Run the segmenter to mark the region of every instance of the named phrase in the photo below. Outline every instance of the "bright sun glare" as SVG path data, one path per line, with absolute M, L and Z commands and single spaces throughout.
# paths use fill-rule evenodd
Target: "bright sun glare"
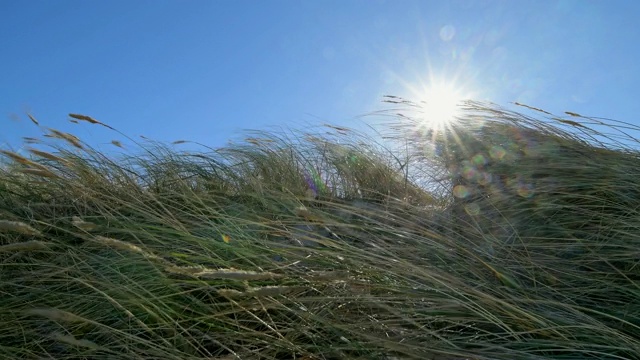
M 439 131 L 445 130 L 456 118 L 459 114 L 459 106 L 464 99 L 464 95 L 457 89 L 452 84 L 433 84 L 422 89 L 417 95 L 420 102 L 422 115 L 426 127 Z
M 474 88 L 473 83 L 465 81 L 461 83 L 459 75 L 455 74 L 448 76 L 437 76 L 429 69 L 428 73 L 423 77 L 419 77 L 418 82 L 401 79 L 406 92 L 403 96 L 418 106 L 416 110 L 419 114 L 412 114 L 412 118 L 419 121 L 415 125 L 420 129 L 414 129 L 419 133 L 429 134 L 434 139 L 440 134 L 446 133 L 453 130 L 452 125 L 462 117 L 463 107 L 465 101 L 472 99 L 478 96 Z

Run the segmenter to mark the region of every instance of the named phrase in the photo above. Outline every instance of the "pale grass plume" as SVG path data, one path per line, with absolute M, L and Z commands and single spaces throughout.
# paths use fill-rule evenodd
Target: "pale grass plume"
M 26 235 L 41 236 L 41 233 L 27 224 L 19 221 L 0 220 L 0 231 L 9 232 L 13 232 L 20 233 Z
M 22 173 L 32 175 L 49 178 L 59 178 L 57 177 L 59 176 L 52 172 L 47 169 L 27 168 L 23 169 L 19 169 L 18 171 Z
M 98 235 L 94 237 L 96 241 L 105 245 L 122 250 L 134 252 L 138 253 L 142 255 L 146 258 L 154 260 L 163 260 L 156 255 L 144 250 L 136 245 L 119 240 L 108 237 Z
M 164 270 L 170 273 L 186 275 L 193 275 L 207 269 L 202 266 L 177 266 L 171 265 L 164 268 L 166 269 Z
M 50 132 L 49 137 L 58 138 L 66 141 L 66 142 L 79 149 L 84 149 L 79 138 L 71 134 L 63 132 L 53 129 L 49 129 Z
M 0 150 L 0 153 L 6 156 L 15 162 L 20 164 L 22 165 L 29 166 L 40 169 L 48 169 L 42 165 L 35 162 L 15 153 L 10 151 L 4 150 Z
M 570 125 L 576 127 L 587 128 L 586 126 L 578 122 L 570 120 L 557 118 L 553 118 L 557 121 L 561 122 L 561 123 Z M 573 115 L 571 116 L 580 116 L 577 114 Z
M 49 337 L 53 340 L 75 346 L 88 348 L 96 350 L 101 349 L 101 347 L 95 343 L 91 341 L 84 339 L 77 339 L 72 335 L 67 335 L 60 333 L 54 333 Z
M 82 317 L 67 311 L 62 310 L 55 308 L 35 308 L 24 311 L 26 314 L 44 317 L 50 320 L 55 321 L 70 323 L 77 323 L 81 322 L 84 323 L 89 321 Z
M 70 113 L 69 116 L 70 117 L 76 120 L 79 120 L 88 122 L 92 124 L 97 124 L 108 128 L 112 130 L 114 130 L 114 128 L 89 116 L 85 115 L 79 114 Z
M 261 146 L 265 145 L 269 143 L 273 143 L 274 141 L 270 139 L 265 138 L 261 138 L 249 137 L 247 138 L 245 138 L 245 142 L 252 144 L 256 146 Z
M 48 160 L 55 161 L 60 163 L 67 164 L 67 160 L 64 159 L 58 156 L 52 154 L 48 152 L 43 151 L 31 148 L 27 150 L 33 154 L 40 157 Z
M 279 278 L 281 275 L 269 272 L 260 272 L 246 271 L 234 269 L 212 269 L 201 267 L 190 267 L 168 266 L 164 269 L 170 273 L 193 276 L 196 277 L 210 279 L 250 280 L 265 280 Z
M 245 296 L 244 292 L 233 289 L 219 289 L 215 291 L 218 293 L 218 294 L 227 298 L 239 298 Z
M 81 218 L 77 216 L 73 216 L 72 219 L 72 225 L 82 230 L 89 231 L 95 229 L 97 225 L 93 223 L 82 220 Z
M 261 272 L 247 271 L 232 269 L 220 269 L 214 270 L 210 269 L 207 269 L 195 274 L 195 276 L 205 278 L 223 279 L 242 280 L 266 280 L 281 277 L 281 275 L 269 272 Z
M 70 113 L 69 116 L 70 117 L 74 119 L 79 120 L 86 121 L 93 124 L 100 124 L 100 122 L 93 118 L 89 116 L 78 114 Z
M 254 138 L 246 138 L 245 141 L 254 145 L 258 146 L 260 145 L 260 141 L 258 139 Z
M 532 110 L 543 113 L 548 115 L 552 115 L 551 113 L 542 109 L 528 105 L 521 103 L 517 102 L 513 103 L 518 106 L 524 107 L 529 109 Z
M 46 243 L 41 241 L 34 240 L 28 241 L 8 244 L 0 246 L 0 253 L 7 252 L 29 251 L 44 250 L 49 248 Z
M 308 278 L 313 281 L 326 280 L 341 280 L 343 281 L 349 278 L 349 274 L 347 271 L 333 270 L 327 271 L 315 271 L 309 274 Z
M 217 292 L 220 295 L 229 298 L 254 297 L 270 297 L 287 294 L 304 288 L 297 286 L 264 286 L 262 287 L 250 287 L 244 292 L 233 289 L 218 289 Z

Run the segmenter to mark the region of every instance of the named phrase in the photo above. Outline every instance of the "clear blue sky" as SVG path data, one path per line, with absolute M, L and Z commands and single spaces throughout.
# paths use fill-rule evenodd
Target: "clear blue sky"
M 142 135 L 163 141 L 187 139 L 218 147 L 245 128 L 262 129 L 272 125 L 299 126 L 303 124 L 328 121 L 352 126 L 355 116 L 384 108 L 380 101 L 383 94 L 408 95 L 407 86 L 429 85 L 431 78 L 454 83 L 480 100 L 490 100 L 504 105 L 517 100 L 555 112 L 572 111 L 640 124 L 640 102 L 637 98 L 640 81 L 640 0 L 499 1 L 469 1 L 283 0 L 221 1 L 114 0 L 102 1 L 76 0 L 14 1 L 4 0 L 0 2 L 0 114 L 3 121 L 0 144 L 20 142 L 20 137 L 40 134 L 23 114 L 29 110 L 46 126 L 73 132 L 99 146 L 119 137 L 103 130 L 69 123 L 66 115 L 71 112 L 90 115 L 132 136 Z

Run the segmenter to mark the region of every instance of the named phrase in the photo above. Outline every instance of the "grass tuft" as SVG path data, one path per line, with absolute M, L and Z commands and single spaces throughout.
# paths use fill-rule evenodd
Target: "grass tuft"
M 113 359 L 408 359 L 454 360 L 640 359 L 640 154 L 635 126 L 567 111 L 560 117 L 536 107 L 516 103 L 521 113 L 478 102 L 465 102 L 459 119 L 437 132 L 424 123 L 421 104 L 389 96 L 380 138 L 365 136 L 352 129 L 331 125 L 304 132 L 249 132 L 243 142 L 216 149 L 203 147 L 201 152 L 178 151 L 174 145 L 188 142 L 183 139 L 167 145 L 144 139 L 138 150 L 114 157 L 98 151 L 71 134 L 52 129 L 41 138 L 23 138 L 51 150 L 29 149 L 27 155 L 1 150 L 4 161 L 0 167 L 0 309 L 0 358 Z M 96 125 L 124 136 L 109 126 L 87 115 L 69 114 L 78 125 Z

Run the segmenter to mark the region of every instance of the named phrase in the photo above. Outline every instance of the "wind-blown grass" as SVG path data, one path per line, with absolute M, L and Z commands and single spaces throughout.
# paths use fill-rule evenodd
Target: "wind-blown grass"
M 535 117 L 476 102 L 466 102 L 462 118 L 444 133 L 434 134 L 422 129 L 419 105 L 389 96 L 395 107 L 387 111 L 386 146 L 346 128 L 329 126 L 330 133 L 258 133 L 241 144 L 195 153 L 145 141 L 137 152 L 113 159 L 71 135 L 52 129 L 45 135 L 53 140 L 26 139 L 38 147 L 25 154 L 3 151 L 6 160 L 0 171 L 0 358 L 119 359 L 195 359 L 635 359 L 640 358 L 640 194 L 638 142 L 633 136 L 588 130 L 593 126 L 628 132 L 628 125 L 568 113 L 560 118 L 534 108 L 525 109 Z M 86 115 L 70 114 L 74 122 L 116 130 Z

